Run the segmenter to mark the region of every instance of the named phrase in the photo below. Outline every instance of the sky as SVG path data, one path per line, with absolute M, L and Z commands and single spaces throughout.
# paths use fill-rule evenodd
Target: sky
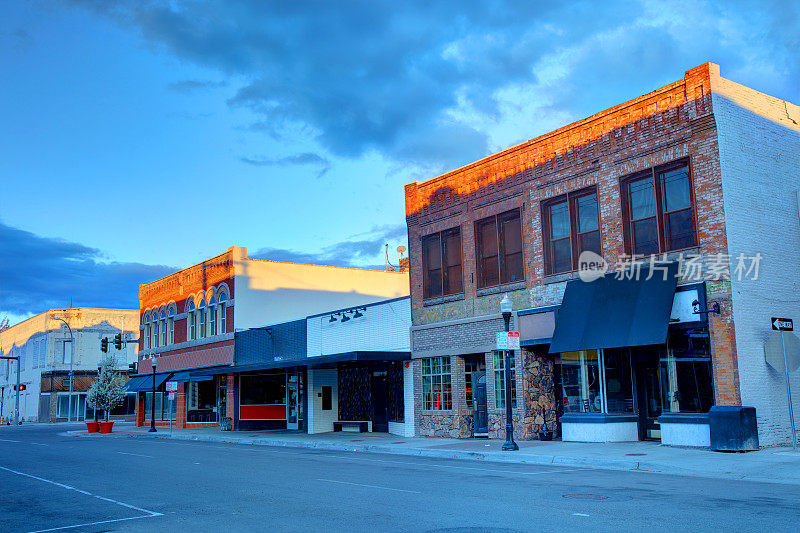
M 453 2 L 307 1 L 29 1 L 0 0 L 0 316 L 15 321 L 56 306 L 138 307 L 138 286 L 236 246 L 247 246 L 250 257 L 351 266 L 384 266 L 384 243 L 396 262 L 396 247 L 406 244 L 403 185 L 411 181 L 428 179 L 680 79 L 685 71 L 710 60 L 721 65 L 722 76 L 797 104 L 800 81 L 800 2 L 764 1 Z

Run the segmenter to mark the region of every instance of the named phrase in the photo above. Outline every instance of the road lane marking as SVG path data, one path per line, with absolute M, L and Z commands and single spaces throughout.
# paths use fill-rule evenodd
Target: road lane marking
M 409 490 L 373 485 L 357 483 L 342 481 L 326 479 L 319 478 L 316 480 L 326 482 L 350 485 L 385 490 L 404 492 L 408 493 L 421 494 L 421 492 L 417 491 Z
M 150 518 L 160 516 L 164 514 L 142 508 L 116 500 L 93 494 L 89 492 L 61 483 L 41 477 L 0 466 L 0 470 L 6 471 L 14 474 L 33 479 L 86 495 L 124 507 L 146 514 L 141 516 L 137 516 L 118 519 L 113 519 L 88 523 L 64 526 L 40 530 L 31 533 L 38 533 L 83 527 L 93 525 L 146 518 Z
M 47 444 L 41 443 L 31 442 L 30 444 L 41 446 L 48 446 Z
M 571 514 L 574 516 L 590 517 L 589 516 L 591 515 L 583 513 L 578 513 L 576 512 Z
M 117 453 L 119 454 L 128 455 L 146 458 L 154 458 L 153 456 L 141 454 L 126 452 L 118 451 Z
M 22 442 L 18 440 L 6 439 L 0 439 L 0 441 L 4 442 L 8 442 L 19 443 Z

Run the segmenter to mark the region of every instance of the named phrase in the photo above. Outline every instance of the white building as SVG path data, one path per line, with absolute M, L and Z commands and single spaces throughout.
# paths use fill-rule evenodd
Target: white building
M 86 392 L 97 374 L 98 364 L 105 355 L 101 350 L 101 338 L 109 337 L 109 353 L 117 356 L 120 370 L 127 371 L 128 365 L 136 361 L 137 343 L 131 341 L 120 351 L 115 350 L 113 342 L 115 334 L 123 332 L 123 338 L 135 339 L 138 331 L 138 309 L 106 309 L 81 307 L 68 309 L 51 309 L 21 322 L 0 333 L 0 354 L 4 356 L 19 356 L 20 383 L 26 385 L 19 398 L 20 419 L 27 422 L 66 420 L 68 414 L 70 360 L 74 371 L 72 419 L 83 419 L 86 415 Z M 0 360 L 0 416 L 6 421 L 14 416 L 17 375 L 17 362 L 13 360 Z M 132 401 L 130 406 L 120 406 L 120 412 L 133 406 Z

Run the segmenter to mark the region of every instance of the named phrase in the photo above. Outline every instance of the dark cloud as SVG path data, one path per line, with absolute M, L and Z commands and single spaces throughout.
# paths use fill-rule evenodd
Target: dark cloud
M 291 262 L 380 269 L 385 268 L 385 263 L 374 264 L 376 257 L 383 256 L 386 244 L 390 244 L 390 260 L 396 255 L 392 244 L 405 241 L 407 233 L 405 224 L 379 226 L 366 233 L 355 235 L 352 239 L 340 242 L 324 248 L 320 253 L 312 253 L 293 250 L 273 248 L 262 248 L 248 255 L 252 258 Z
M 193 80 L 182 80 L 184 81 L 175 82 L 168 84 L 168 89 L 181 93 L 190 93 L 210 89 L 219 88 L 227 86 L 227 82 L 223 81 Z
M 104 262 L 100 251 L 75 242 L 43 237 L 0 223 L 0 311 L 17 315 L 37 313 L 50 308 L 68 306 L 71 297 L 74 306 L 88 306 L 118 308 L 138 308 L 138 285 L 161 277 L 177 270 L 163 265 L 147 265 L 139 263 Z
M 324 149 L 338 156 L 358 156 L 373 150 L 399 161 L 453 167 L 486 155 L 503 136 L 492 130 L 516 118 L 501 93 L 510 87 L 531 87 L 516 94 L 511 106 L 535 107 L 512 135 L 529 138 L 553 129 L 550 120 L 578 119 L 674 80 L 682 71 L 710 60 L 722 64 L 724 73 L 742 74 L 748 68 L 757 88 L 783 98 L 795 98 L 797 79 L 798 13 L 797 2 L 684 2 L 679 9 L 667 3 L 624 0 L 560 2 L 527 0 L 479 2 L 316 2 L 311 8 L 304 2 L 265 1 L 209 2 L 128 0 L 109 3 L 82 2 L 86 6 L 140 32 L 145 41 L 182 59 L 242 81 L 231 93 L 228 104 L 251 109 L 258 117 L 250 128 L 276 137 L 298 126 L 309 128 Z M 465 110 L 478 120 L 470 120 L 452 110 Z
M 241 157 L 240 161 L 249 165 L 256 166 L 284 166 L 311 165 L 321 167 L 316 177 L 319 178 L 326 174 L 330 169 L 331 165 L 330 161 L 315 153 L 301 153 L 281 158 L 272 159 L 256 157 L 256 158 Z

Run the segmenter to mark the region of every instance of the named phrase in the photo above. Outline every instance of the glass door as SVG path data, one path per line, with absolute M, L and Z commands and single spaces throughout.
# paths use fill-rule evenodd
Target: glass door
M 299 385 L 299 377 L 297 371 L 287 372 L 287 405 L 286 409 L 287 417 L 287 429 L 295 430 L 299 429 L 299 408 L 300 410 L 299 399 L 300 394 Z
M 640 440 L 657 440 L 661 438 L 660 425 L 657 419 L 661 415 L 662 409 L 661 401 L 662 397 L 661 388 L 661 370 L 659 362 L 659 356 L 657 348 L 647 347 L 632 349 L 636 368 L 635 374 L 636 382 L 636 394 L 638 415 L 639 435 Z

